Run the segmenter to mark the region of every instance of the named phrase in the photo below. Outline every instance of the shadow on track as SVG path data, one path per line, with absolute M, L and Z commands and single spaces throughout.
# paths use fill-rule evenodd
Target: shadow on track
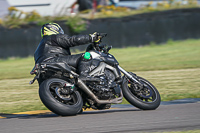
M 114 109 L 110 108 L 112 109 L 104 110 L 97 110 L 87 111 L 83 111 L 82 113 L 75 116 L 60 116 L 56 114 L 53 113 L 53 112 L 42 114 L 36 114 L 32 115 L 28 114 L 0 114 L 0 116 L 4 118 L 5 119 L 10 119 L 15 118 L 22 119 L 26 119 L 41 118 L 45 118 L 60 117 L 75 117 L 81 115 L 85 115 L 100 114 L 108 113 L 121 112 L 136 111 L 141 111 L 141 110 L 134 108 L 125 108 L 121 109 L 123 108 Z

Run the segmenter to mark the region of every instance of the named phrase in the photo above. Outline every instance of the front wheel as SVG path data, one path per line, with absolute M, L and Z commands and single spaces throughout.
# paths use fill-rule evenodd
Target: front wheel
M 122 87 L 123 94 L 126 100 L 134 106 L 143 110 L 153 110 L 157 108 L 160 104 L 161 100 L 160 95 L 158 91 L 150 82 L 145 79 L 141 77 L 137 77 L 138 81 L 143 84 L 143 88 L 139 88 L 136 84 L 134 84 L 127 79 L 129 78 L 124 77 Z
M 70 92 L 64 88 L 66 81 L 62 80 L 63 79 L 51 78 L 53 79 L 48 79 L 43 82 L 42 83 L 39 88 L 39 95 L 41 100 L 46 107 L 53 112 L 59 115 L 64 116 L 75 115 L 81 111 L 83 104 L 82 98 L 79 92 L 75 90 Z

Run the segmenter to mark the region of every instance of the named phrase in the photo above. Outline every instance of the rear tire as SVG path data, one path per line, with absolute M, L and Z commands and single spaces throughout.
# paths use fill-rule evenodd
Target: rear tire
M 41 100 L 46 107 L 53 112 L 59 115 L 64 116 L 76 115 L 77 113 L 81 111 L 83 104 L 82 98 L 79 92 L 74 90 L 73 92 L 67 95 L 63 95 L 63 97 L 67 97 L 67 98 L 63 100 L 61 96 L 62 95 L 57 95 L 57 93 L 55 91 L 56 88 L 62 88 L 67 82 L 61 79 L 53 78 L 52 79 L 48 79 L 42 82 L 39 89 L 39 95 Z M 69 98 L 69 100 L 65 100 L 68 98 Z
M 123 94 L 126 100 L 134 106 L 140 109 L 145 110 L 153 110 L 157 108 L 160 104 L 161 100 L 160 95 L 158 91 L 150 82 L 145 79 L 141 77 L 137 77 L 140 82 L 145 85 L 148 86 L 148 90 L 150 90 L 149 97 L 149 99 L 147 95 L 143 95 L 143 98 L 142 96 L 137 94 L 134 90 L 133 86 L 128 85 L 131 84 L 126 80 L 129 80 L 125 77 L 124 77 L 122 85 L 122 88 Z

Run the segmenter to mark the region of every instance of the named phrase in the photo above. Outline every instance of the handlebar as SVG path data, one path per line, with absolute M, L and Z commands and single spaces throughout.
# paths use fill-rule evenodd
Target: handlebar
M 107 33 L 97 33 L 97 35 L 102 37 L 102 38 L 107 36 Z
M 112 47 L 113 46 L 110 46 L 106 48 L 107 45 L 105 44 L 100 44 L 102 39 L 103 38 L 107 36 L 107 33 L 97 33 L 98 38 L 99 36 L 100 41 L 98 43 L 94 42 L 93 47 L 95 50 L 105 52 L 103 53 L 108 53 L 109 51 Z

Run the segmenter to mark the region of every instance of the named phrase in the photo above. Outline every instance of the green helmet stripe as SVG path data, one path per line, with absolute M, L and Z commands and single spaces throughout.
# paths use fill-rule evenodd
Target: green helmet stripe
M 51 35 L 59 33 L 58 31 L 57 33 L 54 31 L 50 29 L 52 28 L 49 29 L 45 27 L 44 28 L 44 35 Z
M 43 28 L 41 28 L 41 36 L 43 39 Z

